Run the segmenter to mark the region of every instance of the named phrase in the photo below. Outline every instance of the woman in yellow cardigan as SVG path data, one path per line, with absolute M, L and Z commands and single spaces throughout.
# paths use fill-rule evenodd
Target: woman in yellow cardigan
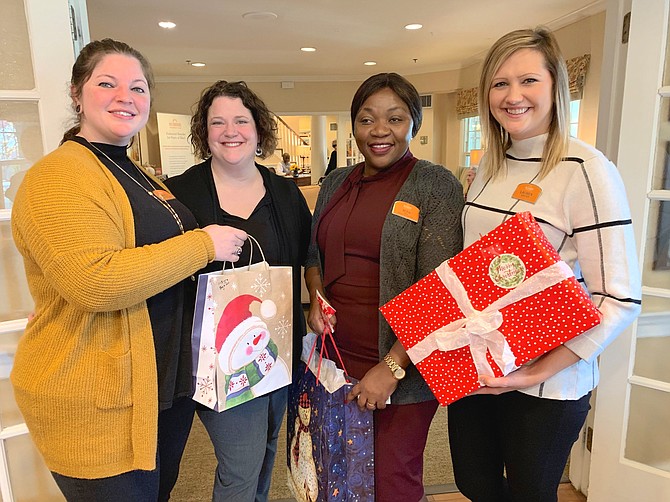
M 128 143 L 147 122 L 153 78 L 149 64 L 140 53 L 123 43 L 108 39 L 90 43 L 81 52 L 72 69 L 71 92 L 77 124 L 67 132 L 60 147 L 36 163 L 26 175 L 13 204 L 12 227 L 16 244 L 23 257 L 28 283 L 35 302 L 35 314 L 19 344 L 11 377 L 17 402 L 36 445 L 67 500 L 140 501 L 167 500 L 178 473 L 178 467 L 194 413 L 191 396 L 190 341 L 182 332 L 183 283 L 212 260 L 236 261 L 247 234 L 231 227 L 212 225 L 200 230 L 190 212 L 156 179 L 132 163 L 125 154 Z

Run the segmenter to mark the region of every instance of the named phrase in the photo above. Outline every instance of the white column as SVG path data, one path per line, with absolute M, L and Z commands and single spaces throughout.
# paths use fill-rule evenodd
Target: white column
M 312 183 L 316 183 L 325 172 L 327 162 L 328 152 L 326 142 L 326 131 L 327 123 L 325 115 L 311 116 L 311 163 Z

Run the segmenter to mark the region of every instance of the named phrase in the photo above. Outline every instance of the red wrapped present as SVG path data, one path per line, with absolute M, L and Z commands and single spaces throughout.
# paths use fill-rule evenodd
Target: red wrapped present
M 380 308 L 382 313 L 442 406 L 455 401 L 479 388 L 478 375 L 502 376 L 588 330 L 600 323 L 601 315 L 566 263 L 562 261 L 529 212 L 516 215 L 481 238 Z

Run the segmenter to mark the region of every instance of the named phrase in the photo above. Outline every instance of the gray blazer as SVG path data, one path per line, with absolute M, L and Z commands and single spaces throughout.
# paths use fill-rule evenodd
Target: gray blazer
M 462 251 L 463 237 L 460 219 L 464 203 L 462 185 L 448 169 L 424 160 L 419 160 L 395 197 L 395 201 L 404 201 L 417 207 L 421 211 L 417 223 L 395 215 L 391 211 L 387 214 L 382 231 L 380 255 L 380 306 L 384 304 L 429 273 L 445 260 Z M 315 227 L 321 212 L 335 192 L 356 166 L 334 170 L 323 182 L 317 201 L 312 221 L 312 238 L 305 267 L 322 267 L 315 232 Z M 407 367 L 407 375 L 400 383 L 391 398 L 393 404 L 406 404 L 435 399 L 432 393 L 414 365 Z M 397 339 L 380 312 L 379 317 L 379 356 L 380 360 L 386 355 Z

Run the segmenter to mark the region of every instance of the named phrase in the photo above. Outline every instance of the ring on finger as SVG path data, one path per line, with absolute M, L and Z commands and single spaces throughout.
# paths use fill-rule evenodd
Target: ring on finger
M 236 254 L 238 256 L 240 256 L 242 252 L 242 248 L 241 246 L 237 246 L 236 249 L 237 250 L 233 253 Z
M 366 405 L 369 409 L 373 410 L 376 409 L 376 405 L 377 404 L 368 402 Z

